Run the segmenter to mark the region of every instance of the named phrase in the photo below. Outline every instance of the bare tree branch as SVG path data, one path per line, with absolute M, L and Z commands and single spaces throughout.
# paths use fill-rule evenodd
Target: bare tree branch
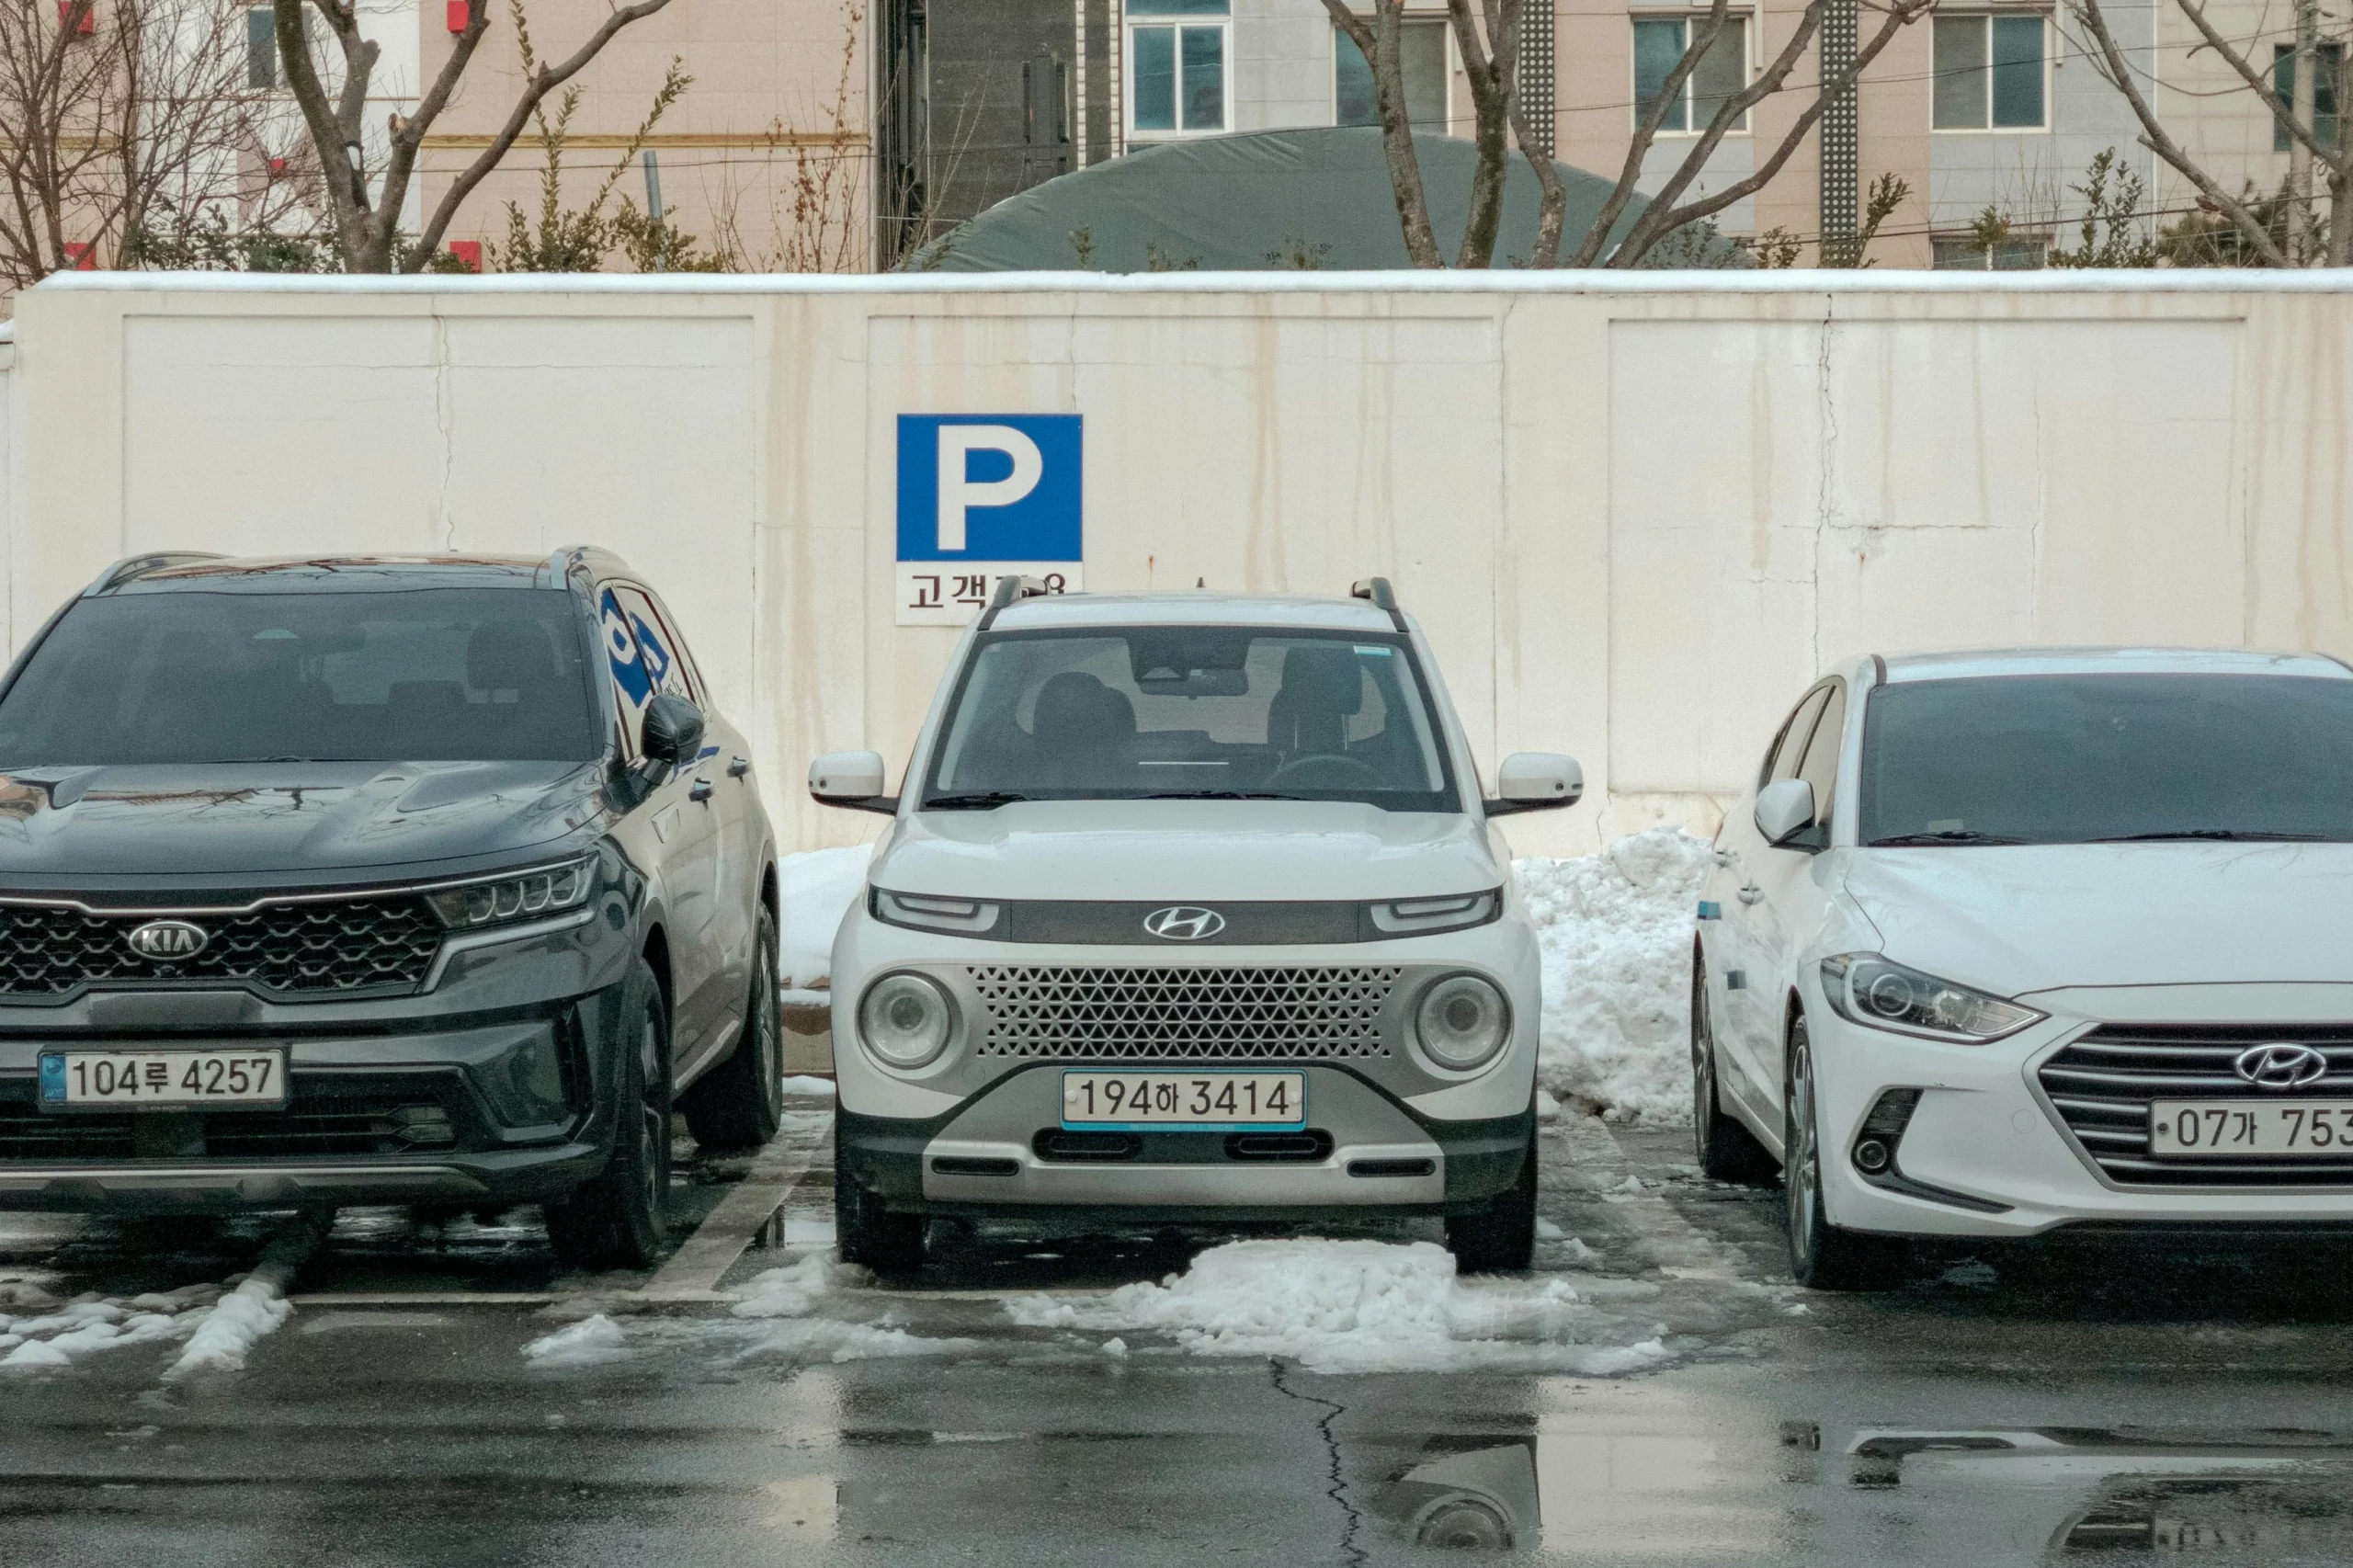
M 1936 0 L 1893 0 L 1881 26 L 1847 67 L 1820 82 L 1813 97 L 1773 152 L 1745 178 L 1698 200 L 1677 207 L 1677 199 L 1696 179 L 1724 134 L 1745 115 L 1749 107 L 1778 91 L 1817 29 L 1824 0 L 1813 0 L 1787 44 L 1763 75 L 1722 104 L 1709 128 L 1630 231 L 1607 265 L 1619 268 L 1634 267 L 1668 233 L 1708 217 L 1765 187 L 1780 170 L 1831 103 L 1852 85 L 1902 28 L 1932 8 Z
M 1371 70 L 1386 160 L 1409 261 L 1416 268 L 1441 268 L 1445 265 L 1436 241 L 1414 143 L 1403 82 L 1402 53 L 1402 0 L 1374 0 L 1371 26 L 1351 10 L 1346 0 L 1322 0 L 1334 23 L 1358 47 Z
M 1729 0 L 1712 0 L 1703 32 L 1693 40 L 1668 74 L 1653 102 L 1638 119 L 1619 179 L 1568 266 L 1580 269 L 1595 266 L 1611 231 L 1632 197 L 1644 159 L 1670 108 L 1679 103 L 1683 87 L 1700 59 L 1713 44 L 1729 14 Z M 1801 34 L 1812 26 L 1813 7 L 1809 7 L 1806 20 L 1801 23 Z
M 1525 108 L 1515 90 L 1511 112 L 1512 132 L 1534 174 L 1540 187 L 1539 230 L 1535 250 L 1529 262 L 1531 267 L 1548 269 L 1557 267 L 1563 233 L 1566 196 L 1556 165 L 1533 134 L 1526 118 Z
M 2098 0 L 2070 0 L 2071 9 L 2097 46 L 2106 76 L 2121 93 L 2143 129 L 2140 141 L 2190 181 L 2210 202 L 2228 217 L 2245 242 L 2269 266 L 2285 267 L 2289 260 L 2264 224 L 2189 157 L 2167 133 L 2142 93 L 2105 19 Z
M 1449 0 L 1449 16 L 1473 103 L 1475 162 L 1464 230 L 1456 265 L 1466 269 L 1490 266 L 1501 217 L 1508 159 L 1506 136 L 1517 89 L 1518 40 L 1520 25 L 1520 0 L 1483 0 L 1485 38 L 1468 0 Z
M 2268 82 L 2215 29 L 2206 17 L 2203 5 L 2188 0 L 2179 0 L 2179 6 L 2211 48 L 2251 87 L 2286 132 L 2335 169 L 2344 167 L 2345 153 L 2319 140 L 2311 127 L 2300 120 L 2292 108 L 2279 97 Z

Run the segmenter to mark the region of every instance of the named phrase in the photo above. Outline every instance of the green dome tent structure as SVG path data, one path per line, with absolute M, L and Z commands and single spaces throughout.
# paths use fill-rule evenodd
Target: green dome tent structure
M 1378 128 L 1327 128 L 1247 133 L 1154 146 L 1048 181 L 1000 202 L 915 252 L 904 265 L 914 271 L 1261 269 L 1285 267 L 1340 270 L 1404 269 L 1409 266 Z M 1467 140 L 1416 132 L 1414 140 L 1439 249 L 1450 261 L 1461 242 L 1476 151 Z M 1509 161 L 1494 266 L 1526 265 L 1536 245 L 1540 191 L 1524 158 L 1516 153 Z M 1737 267 L 1752 265 L 1745 254 L 1702 223 L 1671 236 L 1643 265 Z M 1573 255 L 1614 187 L 1612 180 L 1555 163 L 1567 195 L 1563 252 Z M 1636 196 L 1612 227 L 1613 244 L 1631 226 L 1647 203 Z

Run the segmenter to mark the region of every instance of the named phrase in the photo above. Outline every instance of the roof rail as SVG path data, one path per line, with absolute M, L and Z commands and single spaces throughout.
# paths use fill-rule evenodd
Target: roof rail
M 94 593 L 106 591 L 144 572 L 179 564 L 229 559 L 222 553 L 199 551 L 168 551 L 125 558 L 115 562 L 85 591 Z
M 1023 598 L 1046 596 L 1050 591 L 1044 583 L 1038 578 L 1007 574 L 999 580 L 979 620 L 978 631 L 988 631 L 1001 610 Z
M 1399 607 L 1390 582 L 1385 577 L 1374 576 L 1358 580 L 1350 586 L 1350 597 L 1368 600 L 1389 615 L 1396 630 L 1401 632 L 1407 631 L 1407 625 Z

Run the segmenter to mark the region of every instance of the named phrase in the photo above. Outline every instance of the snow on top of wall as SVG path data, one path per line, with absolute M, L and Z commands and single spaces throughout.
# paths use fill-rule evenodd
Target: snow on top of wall
M 919 294 L 1373 294 L 1823 295 L 1944 294 L 1974 295 L 2353 293 L 2353 269 L 2154 268 L 2015 271 L 1730 269 L 1700 270 L 1514 269 L 1343 272 L 1252 271 L 1106 274 L 1076 271 L 980 273 L 789 274 L 664 274 L 318 275 L 178 272 L 60 272 L 39 283 L 31 292 L 152 292 L 166 294 L 685 295 Z

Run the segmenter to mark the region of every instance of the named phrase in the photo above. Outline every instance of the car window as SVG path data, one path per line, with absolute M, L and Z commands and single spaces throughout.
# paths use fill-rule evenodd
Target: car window
M 1844 682 L 1836 682 L 1824 688 L 1827 698 L 1803 754 L 1797 775 L 1813 787 L 1817 824 L 1799 841 L 1818 847 L 1826 843 L 1835 803 L 1835 789 L 1847 700 Z
M 540 589 L 427 588 L 377 592 L 129 594 L 77 601 L 40 644 L 0 707 L 0 766 L 119 765 L 263 761 L 585 760 L 598 754 L 588 665 L 569 593 Z
M 701 705 L 680 643 L 644 590 L 630 585 L 615 584 L 608 590 L 634 636 L 653 691 L 676 696 Z
M 643 710 L 659 687 L 653 671 L 653 663 L 642 649 L 617 587 L 608 585 L 599 591 L 600 638 L 620 731 L 619 742 L 623 756 L 633 763 L 642 756 L 640 745 Z
M 1826 687 L 1818 687 L 1807 693 L 1793 710 L 1769 750 L 1759 776 L 1758 788 L 1796 776 L 1805 746 L 1828 693 Z
M 932 762 L 925 799 L 1000 793 L 1030 799 L 1128 799 L 1192 795 L 1359 801 L 1396 811 L 1460 810 L 1437 726 L 1409 642 L 1401 638 L 1240 627 L 1141 627 L 1132 629 L 1002 633 L 982 640 L 959 682 Z
M 708 687 L 676 616 L 660 597 L 649 588 L 631 589 L 632 596 L 645 605 L 650 614 L 648 623 L 674 656 L 680 675 L 686 683 L 685 694 L 700 708 L 709 709 Z

